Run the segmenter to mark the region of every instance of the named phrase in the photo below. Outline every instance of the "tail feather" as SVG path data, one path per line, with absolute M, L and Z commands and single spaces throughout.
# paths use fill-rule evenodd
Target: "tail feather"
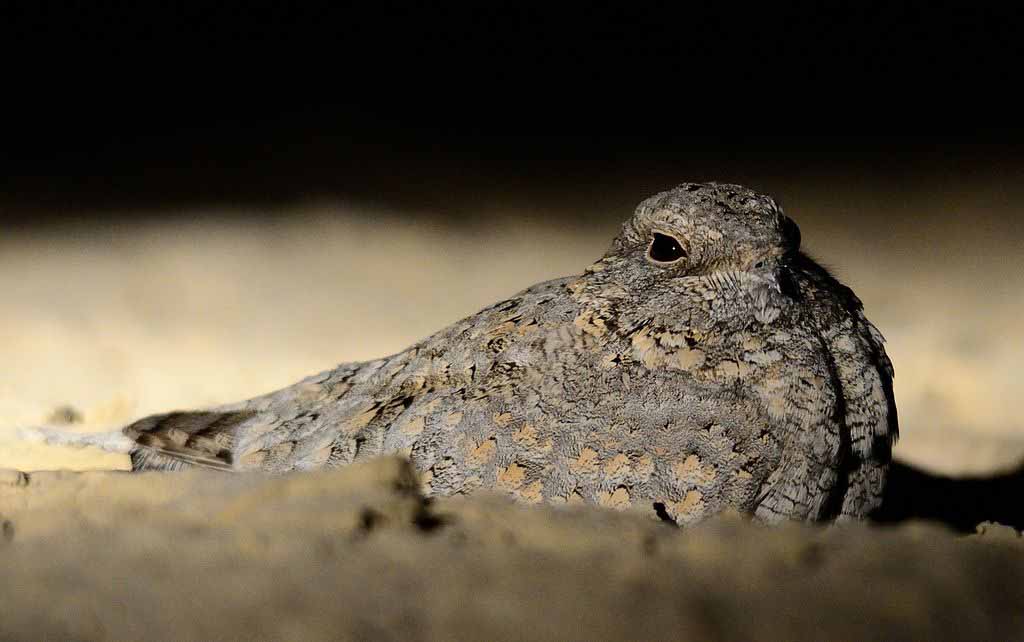
M 87 447 L 97 447 L 109 452 L 124 453 L 129 453 L 138 445 L 120 430 L 106 432 L 86 433 L 68 431 L 60 428 L 45 426 L 39 427 L 28 427 L 20 429 L 18 433 L 20 439 L 28 441 L 40 441 L 52 445 L 80 448 Z
M 193 466 L 226 471 L 233 471 L 235 434 L 239 426 L 256 415 L 251 411 L 241 410 L 228 412 L 218 411 L 176 412 L 146 417 L 126 427 L 123 432 L 127 439 L 132 440 L 132 467 L 133 471 L 148 470 L 178 470 Z
M 177 471 L 192 468 L 193 464 L 182 459 L 170 456 L 148 448 L 142 447 L 137 447 L 130 452 L 132 470 L 133 472 L 154 470 L 163 471 Z

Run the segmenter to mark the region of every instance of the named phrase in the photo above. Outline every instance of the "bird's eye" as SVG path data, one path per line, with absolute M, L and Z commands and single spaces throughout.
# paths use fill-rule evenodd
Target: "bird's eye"
M 648 257 L 653 261 L 657 263 L 672 263 L 688 255 L 678 240 L 671 236 L 659 233 L 654 233 L 652 241 L 648 251 Z

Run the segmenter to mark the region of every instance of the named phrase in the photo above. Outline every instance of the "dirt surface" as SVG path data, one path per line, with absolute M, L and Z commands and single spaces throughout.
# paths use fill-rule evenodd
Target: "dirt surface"
M 935 526 L 816 528 L 796 526 L 769 529 L 729 516 L 686 531 L 638 515 L 593 508 L 523 507 L 492 495 L 424 502 L 411 469 L 399 459 L 382 459 L 334 472 L 269 478 L 206 473 L 128 475 L 121 473 L 0 473 L 0 639 L 802 639 L 1011 639 L 1024 634 L 1024 541 L 1012 529 L 987 526 L 982 537 L 960 537 Z

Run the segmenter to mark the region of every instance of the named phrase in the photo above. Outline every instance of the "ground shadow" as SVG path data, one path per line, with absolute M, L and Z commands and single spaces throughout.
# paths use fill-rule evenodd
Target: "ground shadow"
M 899 462 L 893 462 L 882 506 L 871 515 L 873 520 L 882 523 L 892 523 L 916 518 L 941 522 L 961 532 L 974 532 L 977 524 L 986 521 L 992 521 L 1024 530 L 1024 465 L 1011 473 L 989 477 L 953 478 L 931 474 Z

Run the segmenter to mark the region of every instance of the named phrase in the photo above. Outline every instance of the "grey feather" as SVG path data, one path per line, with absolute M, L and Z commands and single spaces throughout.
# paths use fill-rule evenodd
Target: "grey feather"
M 769 521 L 861 518 L 878 504 L 897 429 L 891 367 L 879 332 L 867 321 L 857 296 L 799 250 L 799 229 L 770 198 L 734 184 L 685 184 L 642 202 L 605 255 L 581 274 L 539 284 L 460 321 L 400 353 L 375 361 L 345 364 L 274 393 L 209 411 L 163 415 L 141 420 L 124 430 L 136 443 L 134 469 L 170 469 L 198 465 L 233 471 L 256 470 L 279 472 L 340 466 L 384 453 L 404 453 L 420 471 L 425 493 L 448 496 L 493 487 L 526 502 L 585 502 L 649 512 L 685 524 L 729 508 Z M 655 262 L 649 259 L 656 233 L 662 237 Z

